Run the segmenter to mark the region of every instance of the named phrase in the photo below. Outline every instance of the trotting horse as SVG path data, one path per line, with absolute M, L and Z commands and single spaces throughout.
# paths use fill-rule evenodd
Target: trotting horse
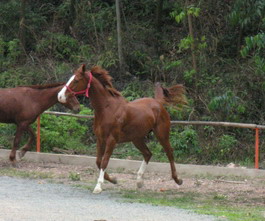
M 95 111 L 94 128 L 94 132 L 97 138 L 97 156 L 96 163 L 100 171 L 99 177 L 93 193 L 99 193 L 103 190 L 101 186 L 105 179 L 113 183 L 117 183 L 116 179 L 111 177 L 105 172 L 110 158 L 117 143 L 132 142 L 140 151 L 143 155 L 144 159 L 137 174 L 137 186 L 140 187 L 143 185 L 143 175 L 152 154 L 145 143 L 145 138 L 152 130 L 164 149 L 170 162 L 172 177 L 177 184 L 182 185 L 182 180 L 178 178 L 175 166 L 173 154 L 173 149 L 169 143 L 170 121 L 169 115 L 163 105 L 166 104 L 186 104 L 185 94 L 185 88 L 181 85 L 176 85 L 168 89 L 164 88 L 157 82 L 155 89 L 155 98 L 144 98 L 129 102 L 112 86 L 111 77 L 107 71 L 97 66 L 93 67 L 90 71 L 86 71 L 85 65 L 82 65 L 69 80 L 65 86 L 58 94 L 58 100 L 62 103 L 66 102 L 68 96 L 79 94 L 84 94 L 90 97 L 91 104 Z
M 25 154 L 31 147 L 33 140 L 34 142 L 35 135 L 30 125 L 34 122 L 39 115 L 52 106 L 58 102 L 57 95 L 60 90 L 64 87 L 64 83 L 56 83 L 58 84 L 42 85 L 28 86 L 24 86 L 13 88 L 0 89 L 0 123 L 13 123 L 17 126 L 14 140 L 12 149 L 9 158 L 13 165 L 16 166 L 16 151 L 19 146 L 20 141 L 21 137 L 24 132 L 28 132 L 29 138 L 26 144 L 24 145 L 19 153 L 19 157 L 22 158 Z M 67 100 L 62 104 L 70 109 L 75 110 L 79 110 L 80 106 L 79 102 L 73 94 L 72 96 L 68 96 Z

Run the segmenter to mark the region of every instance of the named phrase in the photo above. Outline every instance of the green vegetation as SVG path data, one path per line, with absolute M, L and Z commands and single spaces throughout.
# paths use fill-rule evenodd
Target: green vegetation
M 227 196 L 216 193 L 198 193 L 194 192 L 186 193 L 179 191 L 172 191 L 160 192 L 156 193 L 149 191 L 124 191 L 120 194 L 130 202 L 135 202 L 146 203 L 154 205 L 171 206 L 190 210 L 200 214 L 212 215 L 225 218 L 232 221 L 254 221 L 264 220 L 264 207 L 249 207 L 247 204 L 245 205 L 236 206 L 235 202 L 228 201 Z
M 189 106 L 181 111 L 169 108 L 172 120 L 231 121 L 236 122 L 264 124 L 265 94 L 265 31 L 265 2 L 261 0 L 248 0 L 218 1 L 214 0 L 191 1 L 147 0 L 139 1 L 121 0 L 121 32 L 124 63 L 123 72 L 119 67 L 117 39 L 115 2 L 111 0 L 98 1 L 72 0 L 61 1 L 3 0 L 0 6 L 0 88 L 13 87 L 20 85 L 42 84 L 67 80 L 72 70 L 84 62 L 89 66 L 100 65 L 109 70 L 114 79 L 114 86 L 129 100 L 147 96 L 153 96 L 153 85 L 158 80 L 166 86 L 181 82 L 187 87 Z M 224 164 L 232 161 L 237 163 L 246 164 L 253 161 L 253 132 L 247 129 L 242 129 L 201 126 L 173 126 L 170 139 L 178 162 L 208 164 Z M 42 115 L 42 143 L 43 151 L 52 151 L 54 147 L 67 150 L 71 149 L 75 153 L 95 154 L 95 138 L 92 131 L 92 122 L 79 119 Z M 12 141 L 13 127 L 0 124 L 0 145 L 8 148 Z M 139 153 L 129 144 L 125 144 L 124 149 L 118 148 L 115 154 L 120 157 L 140 158 Z M 153 150 L 155 160 L 166 160 L 151 134 L 149 140 Z M 261 142 L 261 151 L 260 160 L 265 161 L 264 142 Z M 84 99 L 79 99 L 85 106 L 89 108 L 89 102 Z M 54 107 L 62 112 L 62 107 Z
M 70 171 L 69 178 L 70 180 L 75 181 L 80 181 L 81 179 L 80 174 L 79 173 L 71 172 Z
M 51 173 L 44 172 L 30 171 L 26 171 L 20 170 L 13 168 L 1 168 L 0 171 L 0 176 L 4 176 L 19 177 L 23 178 L 38 179 L 51 179 L 53 178 L 53 174 Z

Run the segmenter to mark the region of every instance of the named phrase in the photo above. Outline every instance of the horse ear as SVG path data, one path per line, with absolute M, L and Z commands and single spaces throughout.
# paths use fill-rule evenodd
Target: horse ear
M 84 64 L 82 64 L 81 69 L 82 69 L 82 73 L 85 73 L 86 69 L 86 65 Z

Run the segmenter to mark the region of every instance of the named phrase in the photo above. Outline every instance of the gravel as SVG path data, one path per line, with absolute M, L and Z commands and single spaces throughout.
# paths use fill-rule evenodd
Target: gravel
M 189 211 L 171 207 L 155 206 L 137 203 L 127 203 L 120 199 L 105 192 L 99 195 L 93 195 L 90 191 L 67 185 L 46 183 L 42 181 L 38 180 L 21 179 L 2 176 L 0 179 L 0 221 L 21 221 L 25 220 L 30 221 L 47 221 L 54 220 L 58 221 L 62 220 L 73 221 L 129 221 L 215 221 L 219 219 L 211 216 L 199 215 Z

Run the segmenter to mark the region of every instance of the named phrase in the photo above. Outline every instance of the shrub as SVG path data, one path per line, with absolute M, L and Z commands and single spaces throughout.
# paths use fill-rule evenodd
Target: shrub
M 86 153 L 88 148 L 86 140 L 89 140 L 85 137 L 88 135 L 88 131 L 91 130 L 88 126 L 89 126 L 87 119 L 81 119 L 73 117 L 59 116 L 49 115 L 44 113 L 41 118 L 41 134 L 42 152 L 51 152 L 55 146 L 61 149 L 69 149 L 73 150 L 77 153 Z M 88 108 L 81 107 L 86 110 L 81 111 L 81 115 L 85 112 L 89 112 Z
M 36 49 L 37 47 L 37 52 L 43 55 L 44 56 L 51 56 L 59 60 L 65 60 L 70 59 L 77 54 L 79 49 L 79 45 L 77 40 L 69 36 L 64 35 L 59 33 L 54 33 L 46 32 L 45 34 L 45 38 L 44 38 L 37 44 Z
M 170 140 L 171 144 L 174 149 L 175 156 L 177 157 L 181 157 L 188 156 L 194 154 L 201 152 L 200 151 L 198 136 L 197 132 L 191 127 L 193 126 L 186 126 L 182 131 L 178 128 L 175 127 L 171 129 Z
M 231 156 L 231 153 L 233 149 L 237 144 L 238 143 L 237 139 L 233 136 L 232 135 L 228 135 L 224 134 L 219 139 L 218 146 L 217 144 L 218 149 L 220 152 L 220 158 L 223 160 L 229 160 L 230 157 L 228 156 Z

